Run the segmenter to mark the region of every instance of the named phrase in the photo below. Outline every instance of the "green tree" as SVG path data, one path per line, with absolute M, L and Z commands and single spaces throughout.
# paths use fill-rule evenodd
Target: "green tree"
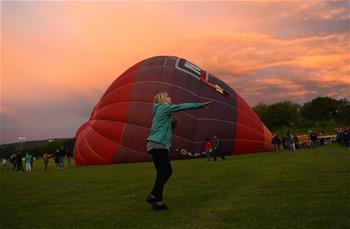
M 298 126 L 299 120 L 299 115 L 300 105 L 289 101 L 285 101 L 277 103 L 276 103 L 269 106 L 267 113 L 268 113 L 268 120 L 269 128 L 272 130 L 280 130 L 281 134 L 285 133 L 284 132 L 284 127 L 288 127 L 287 128 L 288 133 L 292 127 L 295 132 L 296 127 Z
M 350 126 L 350 103 L 349 101 L 345 99 L 342 99 L 338 101 L 338 105 L 336 115 L 337 113 L 337 119 L 338 119 L 340 123 L 338 123 L 346 126 Z
M 260 103 L 258 104 L 252 108 L 254 112 L 258 115 L 262 122 L 268 127 L 270 126 L 269 120 L 269 116 L 268 111 L 269 105 L 262 103 Z
M 252 108 L 262 121 L 271 131 L 275 132 L 276 131 L 281 133 L 279 134 L 283 134 L 286 127 L 288 133 L 292 128 L 294 132 L 299 125 L 300 117 L 300 105 L 289 101 L 281 102 L 269 105 L 260 103 Z
M 337 119 L 339 115 L 339 111 L 338 111 L 340 104 L 338 100 L 332 98 L 326 97 L 318 97 L 309 102 L 305 103 L 301 109 L 301 115 L 303 119 L 307 122 L 311 122 L 313 126 L 315 126 L 317 122 L 321 125 L 323 131 L 325 131 L 329 122 L 333 119 Z

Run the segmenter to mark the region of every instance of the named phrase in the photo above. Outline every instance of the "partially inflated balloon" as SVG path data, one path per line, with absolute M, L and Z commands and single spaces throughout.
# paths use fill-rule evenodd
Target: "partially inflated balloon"
M 93 109 L 90 119 L 79 128 L 76 134 L 76 144 L 74 150 L 76 165 L 87 165 L 132 162 L 150 161 L 151 157 L 146 151 L 146 139 L 149 134 L 152 121 L 152 114 L 153 98 L 157 93 L 165 91 L 170 95 L 173 103 L 199 102 L 214 101 L 205 109 L 190 110 L 174 113 L 173 116 L 178 122 L 173 133 L 172 151 L 171 155 L 172 159 L 185 159 L 192 158 L 204 151 L 204 142 L 206 138 L 217 134 L 222 143 L 222 150 L 225 155 L 266 151 L 271 149 L 271 134 L 246 102 L 231 88 L 227 84 L 195 65 L 184 59 L 170 56 L 157 56 L 143 61 L 131 67 L 114 81 Z

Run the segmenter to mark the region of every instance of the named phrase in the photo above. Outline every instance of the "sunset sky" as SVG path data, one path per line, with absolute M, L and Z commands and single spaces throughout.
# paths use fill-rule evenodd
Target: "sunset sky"
M 160 55 L 169 55 L 183 57 L 226 82 L 252 106 L 260 102 L 271 103 L 288 100 L 302 104 L 318 96 L 329 96 L 335 98 L 350 98 L 349 53 L 349 1 L 275 1 L 193 2 L 92 2 L 84 1 L 60 2 L 19 2 L 1 1 L 1 143 L 18 142 L 18 137 L 23 136 L 30 140 L 64 137 L 73 137 L 78 127 L 87 120 L 93 107 L 110 84 L 123 72 L 137 62 L 150 57 Z

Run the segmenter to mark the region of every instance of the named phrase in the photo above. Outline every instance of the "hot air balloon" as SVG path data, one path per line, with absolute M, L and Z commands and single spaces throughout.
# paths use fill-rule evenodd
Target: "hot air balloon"
M 271 150 L 271 134 L 247 103 L 228 85 L 211 74 L 185 59 L 171 56 L 157 56 L 142 61 L 129 68 L 112 83 L 92 110 L 89 120 L 76 131 L 76 143 L 74 149 L 74 157 L 77 165 L 89 165 L 149 161 L 153 160 L 146 150 L 146 139 L 149 134 L 152 121 L 152 109 L 154 95 L 165 90 L 172 98 L 173 103 L 214 101 L 207 109 L 190 110 L 178 112 L 173 115 L 178 124 L 173 132 L 173 139 L 171 153 L 171 159 L 189 159 L 194 157 L 204 150 L 204 140 L 216 133 L 222 142 L 222 149 L 225 155 L 250 153 Z

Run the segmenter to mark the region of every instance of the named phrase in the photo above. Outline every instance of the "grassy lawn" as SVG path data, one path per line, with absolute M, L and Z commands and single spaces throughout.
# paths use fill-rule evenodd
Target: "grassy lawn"
M 284 151 L 278 154 L 266 153 L 227 157 L 226 161 L 209 162 L 205 159 L 173 161 L 173 174 L 166 186 L 164 199 L 170 209 L 166 211 L 154 212 L 144 200 L 152 187 L 155 175 L 152 163 L 142 163 L 101 166 L 74 167 L 56 170 L 51 160 L 49 170 L 44 173 L 42 161 L 36 161 L 32 173 L 23 173 L 1 172 L 0 183 L 0 228 L 189 228 L 193 229 L 202 228 L 350 228 L 350 149 L 328 144 L 315 149 L 303 149 L 296 152 Z

